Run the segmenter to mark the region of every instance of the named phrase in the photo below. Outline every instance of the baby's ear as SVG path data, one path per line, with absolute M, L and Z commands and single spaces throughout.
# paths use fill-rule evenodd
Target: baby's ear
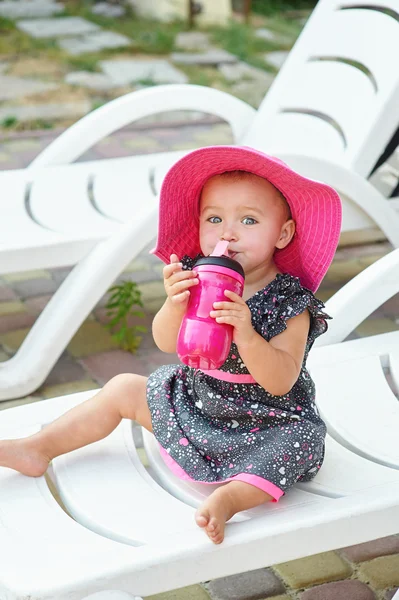
M 281 249 L 285 248 L 291 241 L 295 233 L 296 225 L 294 219 L 288 219 L 283 225 L 281 229 L 279 241 L 276 244 L 276 248 Z

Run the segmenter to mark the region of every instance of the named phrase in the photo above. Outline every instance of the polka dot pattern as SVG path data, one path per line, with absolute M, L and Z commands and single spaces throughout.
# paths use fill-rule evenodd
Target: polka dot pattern
M 298 380 L 288 394 L 277 397 L 255 383 L 241 384 L 217 379 L 185 365 L 165 365 L 149 376 L 147 387 L 147 396 L 155 436 L 162 447 L 192 479 L 200 482 L 219 483 L 243 473 L 257 476 L 272 483 L 285 492 L 297 482 L 310 480 L 316 475 L 323 462 L 326 427 L 319 415 L 315 402 L 315 386 L 306 368 L 306 359 L 314 340 L 326 331 L 328 315 L 323 312 L 324 305 L 311 292 L 300 285 L 299 279 L 283 273 L 250 298 L 247 303 L 251 311 L 253 328 L 267 340 L 284 331 L 288 320 L 308 309 L 311 321 L 303 364 Z M 221 370 L 236 374 L 249 373 L 239 354 L 237 346 L 233 343 L 228 357 Z M 182 260 L 184 268 L 191 269 L 195 260 L 185 256 Z

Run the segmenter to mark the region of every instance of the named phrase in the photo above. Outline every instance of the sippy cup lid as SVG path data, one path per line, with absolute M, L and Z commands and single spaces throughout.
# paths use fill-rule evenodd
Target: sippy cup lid
M 199 258 L 195 263 L 193 267 L 194 268 L 199 266 L 212 265 L 223 267 L 231 269 L 240 274 L 243 279 L 245 279 L 245 276 L 243 268 L 239 262 L 229 257 L 225 256 L 214 256 L 210 255 L 205 257 Z

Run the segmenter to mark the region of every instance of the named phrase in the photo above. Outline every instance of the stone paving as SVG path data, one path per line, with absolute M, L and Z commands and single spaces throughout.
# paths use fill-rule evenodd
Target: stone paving
M 399 585 L 399 535 L 394 535 L 383 539 L 274 566 L 154 596 L 151 600 L 390 600 Z M 73 392 L 97 388 L 118 373 L 130 371 L 146 375 L 162 364 L 175 362 L 176 356 L 162 354 L 154 345 L 150 333 L 153 315 L 163 302 L 164 294 L 160 275 L 161 267 L 157 259 L 144 251 L 128 268 L 122 277 L 135 280 L 142 290 L 146 316 L 142 322 L 148 330 L 136 355 L 124 351 L 117 347 L 109 332 L 104 326 L 107 321 L 104 305 L 105 297 L 97 305 L 71 341 L 42 386 L 28 397 L 0 403 L 1 409 Z M 70 268 L 10 274 L 0 278 L 0 361 L 6 360 L 16 352 L 29 329 L 70 270 Z M 172 124 L 149 128 L 144 126 L 126 129 L 104 140 L 86 154 L 83 159 L 103 158 L 216 143 L 228 143 L 231 139 L 225 124 L 199 121 L 178 126 Z M 326 300 L 349 279 L 389 251 L 388 243 L 376 243 L 367 246 L 340 248 L 318 294 L 322 300 Z M 10 136 L 0 141 L 0 169 L 25 167 L 58 132 L 53 131 Z M 399 328 L 399 296 L 387 302 L 357 328 L 351 337 L 359 337 Z
M 121 5 L 104 2 L 90 4 L 91 12 L 85 12 L 85 17 L 67 14 L 68 5 L 50 0 L 0 0 L 0 18 L 8 18 L 21 33 L 34 42 L 49 45 L 48 50 L 41 50 L 41 60 L 46 56 L 60 68 L 45 72 L 35 69 L 28 70 L 29 75 L 15 76 L 15 72 L 37 55 L 38 50 L 32 45 L 32 57 L 27 53 L 15 51 L 15 55 L 2 54 L 0 62 L 0 128 L 17 124 L 25 129 L 27 124 L 43 121 L 50 125 L 59 121 L 72 122 L 103 102 L 114 97 L 145 86 L 167 83 L 185 83 L 190 82 L 213 86 L 232 94 L 256 107 L 260 104 L 293 44 L 302 25 L 292 28 L 292 22 L 285 24 L 290 33 L 281 34 L 275 24 L 254 27 L 254 40 L 263 45 L 247 59 L 256 61 L 257 69 L 238 58 L 242 52 L 227 52 L 211 34 L 200 31 L 182 31 L 176 34 L 172 51 L 164 50 L 164 56 L 138 53 L 135 35 L 125 28 L 122 33 L 111 30 L 127 10 Z M 110 17 L 108 30 L 90 20 L 90 16 Z M 149 27 L 145 34 L 150 37 L 158 34 Z M 77 71 L 73 66 L 79 57 Z M 237 39 L 238 46 L 243 42 Z

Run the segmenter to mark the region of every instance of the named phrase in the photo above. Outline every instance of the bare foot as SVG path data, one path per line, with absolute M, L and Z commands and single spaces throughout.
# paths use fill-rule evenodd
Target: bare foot
M 0 441 L 0 466 L 8 467 L 29 476 L 37 477 L 43 475 L 47 469 L 49 464 L 49 458 L 30 448 L 25 438 L 21 439 Z
M 220 544 L 224 538 L 225 523 L 235 514 L 231 500 L 230 495 L 226 490 L 226 485 L 215 490 L 199 508 L 196 512 L 195 517 L 196 522 L 199 527 L 203 528 L 210 539 L 214 544 Z

